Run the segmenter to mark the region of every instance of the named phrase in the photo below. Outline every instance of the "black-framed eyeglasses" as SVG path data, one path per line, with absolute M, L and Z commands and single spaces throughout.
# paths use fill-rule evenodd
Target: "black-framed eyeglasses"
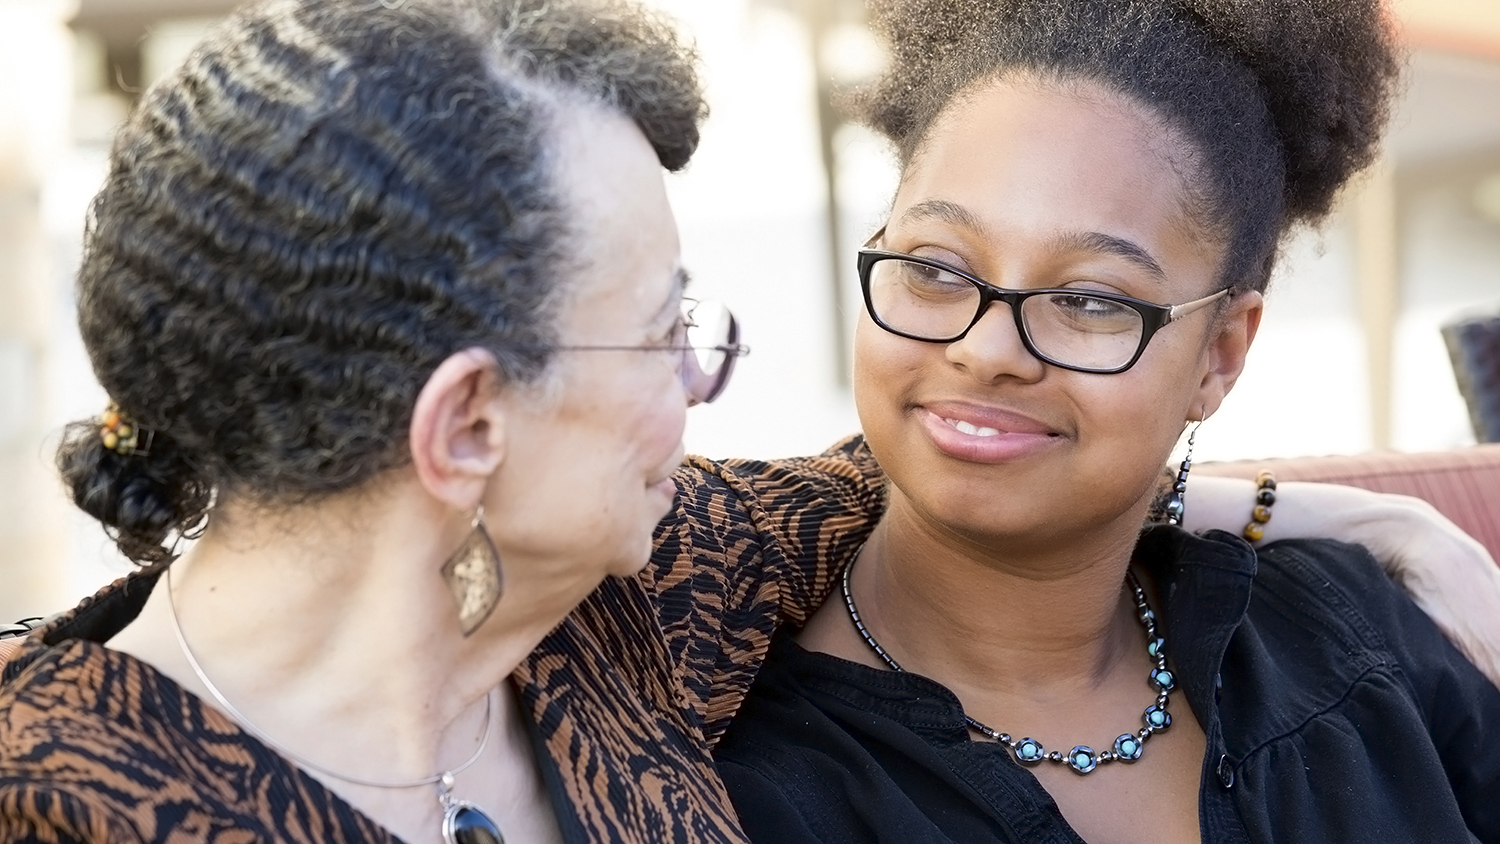
M 630 346 L 622 345 L 569 345 L 554 347 L 559 351 L 674 351 L 680 353 L 679 373 L 691 404 L 708 403 L 719 397 L 726 387 L 738 358 L 748 354 L 751 348 L 739 342 L 739 328 L 737 320 L 727 308 L 719 303 L 684 298 L 681 313 L 666 344 Z
M 1136 363 L 1154 334 L 1161 328 L 1230 294 L 1228 289 L 1180 305 L 1161 305 L 1122 295 L 1098 291 L 1062 288 L 1011 290 L 999 288 L 941 262 L 901 253 L 865 248 L 858 254 L 858 269 L 867 310 L 875 323 L 888 332 L 910 339 L 936 343 L 951 343 L 963 339 L 996 300 L 1009 306 L 1024 347 L 1038 359 L 1061 368 L 1088 373 L 1111 374 L 1126 371 Z

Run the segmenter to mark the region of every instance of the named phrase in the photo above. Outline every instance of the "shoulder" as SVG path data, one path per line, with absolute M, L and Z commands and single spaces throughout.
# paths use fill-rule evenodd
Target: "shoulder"
M 676 665 L 712 741 L 724 728 L 752 680 L 776 626 L 783 621 L 802 623 L 822 603 L 837 574 L 854 556 L 885 509 L 885 478 L 862 436 L 847 438 L 819 455 L 775 460 L 710 460 L 691 456 L 674 477 L 678 487 L 675 509 L 657 527 L 651 561 L 637 578 L 657 617 L 670 661 Z
M 675 508 L 656 528 L 652 561 L 641 577 L 648 590 L 659 594 L 697 580 L 696 590 L 719 587 L 746 577 L 761 581 L 775 573 L 802 565 L 815 570 L 828 558 L 839 558 L 849 545 L 861 542 L 885 508 L 885 478 L 861 435 L 842 440 L 820 455 L 772 460 L 711 460 L 691 455 L 673 477 L 677 487 Z
M 1384 572 L 1364 548 L 1330 540 L 1300 540 L 1275 543 L 1259 550 L 1256 571 L 1245 617 L 1231 643 L 1225 674 L 1234 674 L 1242 691 L 1257 690 L 1243 701 L 1258 709 L 1253 720 L 1294 733 L 1320 715 L 1363 705 L 1366 719 L 1379 720 L 1369 713 L 1384 712 L 1383 723 L 1414 719 L 1431 723 L 1450 714 L 1463 719 L 1482 711 L 1499 715 L 1500 693 L 1450 644 L 1436 626 Z
M 819 455 L 771 460 L 735 459 L 717 461 L 690 455 L 673 479 L 678 483 L 680 506 L 695 509 L 729 511 L 738 505 L 753 514 L 774 514 L 793 507 L 801 508 L 828 501 L 884 501 L 884 475 L 861 435 L 855 435 L 839 442 Z
M 1413 622 L 1412 612 L 1420 614 L 1410 600 L 1386 575 L 1365 547 L 1326 539 L 1300 539 L 1275 542 L 1259 550 L 1255 580 L 1255 598 L 1268 609 L 1276 609 L 1275 618 L 1315 625 L 1322 635 L 1332 635 L 1348 648 L 1386 650 L 1392 639 Z
M 88 788 L 29 779 L 17 779 L 0 774 L 0 844 L 31 844 L 38 842 L 65 844 L 96 842 L 115 844 L 147 841 L 138 831 L 95 799 Z
M 14 654 L 8 667 L 14 674 L 0 690 L 0 759 L 8 759 L 21 738 L 51 732 L 76 734 L 79 726 L 97 721 L 101 702 L 100 697 L 109 687 L 122 688 L 117 682 L 118 668 L 109 664 L 109 651 L 92 643 L 70 642 L 62 646 L 49 646 L 32 637 L 24 641 Z
M 49 646 L 30 640 L 18 657 L 28 664 L 0 690 L 0 844 L 11 841 L 93 841 L 244 840 L 311 841 L 300 825 L 315 818 L 318 842 L 388 841 L 379 828 L 186 691 L 146 663 L 95 642 L 72 639 Z M 12 829 L 49 831 L 8 838 Z
M 1392 582 L 1364 548 L 1325 539 L 1278 542 L 1259 550 L 1247 612 L 1224 658 L 1219 712 L 1237 789 L 1264 797 L 1248 822 L 1267 828 L 1297 829 L 1305 840 L 1332 840 L 1356 821 L 1382 840 L 1463 840 L 1465 824 L 1482 839 L 1500 829 L 1500 816 L 1493 798 L 1500 781 L 1500 693 L 1443 636 L 1427 616 Z M 1315 793 L 1324 797 L 1313 812 L 1307 798 Z
M 143 841 L 137 817 L 174 781 L 142 766 L 140 760 L 161 755 L 148 738 L 135 728 L 141 685 L 104 647 L 78 641 L 51 648 L 30 639 L 17 656 L 25 667 L 0 691 L 0 841 Z

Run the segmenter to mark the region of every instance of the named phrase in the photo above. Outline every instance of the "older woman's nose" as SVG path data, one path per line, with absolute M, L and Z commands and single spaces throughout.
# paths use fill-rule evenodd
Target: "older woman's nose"
M 947 360 L 965 370 L 978 381 L 988 384 L 1008 377 L 1030 382 L 1042 377 L 1046 365 L 1029 351 L 1021 336 L 1015 315 L 1009 304 L 997 301 L 991 303 L 980 318 L 963 337 L 947 346 Z

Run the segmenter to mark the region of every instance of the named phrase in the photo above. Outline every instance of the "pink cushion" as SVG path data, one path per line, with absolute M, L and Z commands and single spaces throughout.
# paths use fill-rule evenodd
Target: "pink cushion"
M 1215 475 L 1252 478 L 1263 468 L 1273 471 L 1278 480 L 1318 481 L 1351 485 L 1380 492 L 1406 494 L 1424 499 L 1485 546 L 1496 559 L 1500 561 L 1500 443 L 1423 454 L 1375 453 L 1362 455 L 1198 464 L 1193 470 Z

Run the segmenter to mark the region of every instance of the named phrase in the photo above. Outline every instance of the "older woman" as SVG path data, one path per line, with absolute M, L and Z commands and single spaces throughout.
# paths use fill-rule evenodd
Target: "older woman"
M 8 665 L 0 737 L 0 841 L 479 841 L 601 838 L 606 818 L 549 802 L 552 766 L 506 678 L 608 576 L 634 576 L 648 559 L 654 525 L 672 508 L 685 407 L 718 391 L 735 348 L 727 318 L 699 353 L 686 348 L 709 323 L 705 307 L 685 313 L 677 237 L 660 172 L 686 164 L 704 111 L 693 65 L 670 29 L 631 7 L 595 2 L 381 4 L 315 0 L 267 3 L 239 14 L 200 47 L 175 77 L 152 89 L 116 138 L 107 184 L 94 202 L 79 292 L 80 323 L 97 374 L 117 407 L 71 432 L 59 460 L 80 505 L 103 521 L 143 569 L 40 631 Z M 653 721 L 647 705 L 671 706 L 670 674 L 644 663 L 613 719 Z M 636 827 L 648 821 L 659 791 L 647 771 L 604 805 Z M 607 679 L 577 677 L 572 692 L 613 696 Z M 717 789 L 692 783 L 687 802 L 723 803 Z M 182 536 L 199 538 L 167 569 Z M 682 769 L 676 747 L 656 754 Z M 560 690 L 551 704 L 577 711 Z
M 108 183 L 95 203 L 80 287 L 80 319 L 97 374 L 118 406 L 71 431 L 59 459 L 76 498 L 145 567 L 38 631 L 6 666 L 0 704 L 0 841 L 162 841 L 415 842 L 744 840 L 707 750 L 732 715 L 778 622 L 807 620 L 885 507 L 883 474 L 857 439 L 817 459 L 679 466 L 684 407 L 716 395 L 739 348 L 732 320 L 702 304 L 681 310 L 683 276 L 659 170 L 687 162 L 703 110 L 690 60 L 666 29 L 631 7 L 585 0 L 403 3 L 313 1 L 263 4 L 239 14 L 145 100 L 118 137 Z M 1383 500 L 1347 492 L 1338 511 L 1318 512 L 1288 488 L 1277 530 L 1341 529 L 1341 515 Z M 1238 511 L 1250 493 L 1232 486 L 1197 498 Z M 175 562 L 182 537 L 198 538 Z
M 1153 0 L 904 0 L 880 5 L 895 61 L 868 103 L 870 122 L 892 139 L 905 167 L 887 223 L 859 258 L 867 311 L 856 336 L 856 399 L 867 442 L 892 481 L 889 509 L 832 600 L 796 636 L 779 639 L 718 754 L 726 781 L 752 839 L 768 842 L 1500 841 L 1500 694 L 1355 547 L 1331 542 L 1283 542 L 1256 548 L 1232 534 L 1140 529 L 1152 505 L 1157 473 L 1184 429 L 1210 417 L 1237 380 L 1256 332 L 1279 241 L 1293 225 L 1323 218 L 1338 188 L 1373 156 L 1397 66 L 1386 16 L 1375 0 L 1232 3 Z

